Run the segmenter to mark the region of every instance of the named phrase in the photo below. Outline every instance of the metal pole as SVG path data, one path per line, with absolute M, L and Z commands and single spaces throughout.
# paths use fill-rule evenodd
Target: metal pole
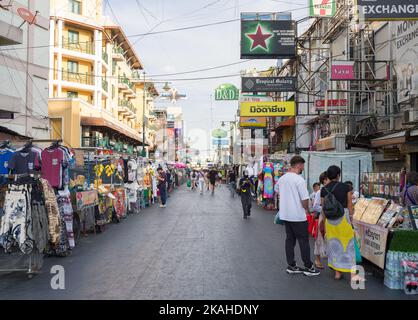
M 146 73 L 144 70 L 143 74 L 144 76 L 144 80 L 143 97 L 143 101 L 142 127 L 142 140 L 143 138 L 142 145 L 142 150 L 141 154 L 144 158 L 146 154 L 145 149 L 145 113 L 146 95 Z

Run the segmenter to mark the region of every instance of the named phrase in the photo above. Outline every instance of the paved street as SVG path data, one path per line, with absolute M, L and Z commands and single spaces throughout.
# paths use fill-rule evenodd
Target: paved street
M 231 199 L 226 187 L 220 187 L 213 198 L 208 194 L 201 196 L 182 187 L 170 197 L 167 208 L 161 209 L 157 206 L 147 209 L 117 225 L 111 225 L 104 233 L 85 237 L 70 257 L 45 259 L 43 273 L 29 281 L 24 274 L 0 275 L 0 299 L 210 299 L 364 299 L 368 298 L 389 299 L 408 299 L 401 291 L 388 290 L 383 284 L 383 280 L 372 276 L 367 277 L 366 291 L 352 291 L 347 280 L 336 282 L 329 270 L 314 279 L 300 275 L 289 276 L 285 273 L 284 228 L 273 224 L 274 213 L 256 207 L 250 220 L 246 221 L 241 218 L 240 198 Z M 57 264 L 64 266 L 66 273 L 66 290 L 53 291 L 50 286 L 50 267 Z

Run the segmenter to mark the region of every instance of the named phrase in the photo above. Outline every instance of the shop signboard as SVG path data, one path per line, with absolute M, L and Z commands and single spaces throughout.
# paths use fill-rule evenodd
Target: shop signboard
M 75 162 L 77 167 L 84 167 L 84 151 L 82 150 L 74 150 L 75 156 Z
M 394 41 L 392 41 L 394 57 L 395 57 L 395 67 L 397 78 L 398 98 L 398 102 L 403 102 L 410 99 L 414 96 L 418 95 L 418 21 L 403 21 L 401 22 L 395 22 L 391 24 L 393 29 L 392 30 Z
M 174 137 L 174 128 L 171 128 L 167 129 L 167 135 L 170 137 Z
M 411 20 L 418 20 L 418 3 L 414 0 L 395 0 L 397 1 L 389 0 L 357 0 L 358 9 L 359 13 L 360 21 L 363 19 L 367 21 L 390 21 L 396 20 L 400 21 Z
M 355 80 L 354 69 L 354 61 L 333 61 L 331 68 L 331 80 Z
M 273 100 L 274 99 L 270 96 L 264 95 L 250 95 L 246 94 L 248 95 L 241 95 L 240 98 L 239 102 L 272 102 Z
M 336 12 L 336 0 L 310 0 L 308 1 L 309 5 L 309 16 L 312 17 L 318 17 L 322 18 L 327 17 L 334 17 Z
M 353 224 L 358 244 L 359 244 L 361 255 L 366 259 L 373 263 L 382 269 L 384 269 L 385 263 L 385 256 L 387 243 L 388 233 L 388 229 L 377 225 L 373 225 L 357 221 L 353 221 Z
M 240 117 L 240 127 L 260 127 L 265 128 L 267 125 L 267 118 L 265 117 Z
M 228 137 L 227 136 L 227 131 L 226 131 L 222 129 L 214 129 L 212 132 L 212 137 L 215 138 L 219 139 L 224 138 Z
M 215 146 L 225 146 L 229 145 L 230 141 L 229 139 L 223 139 L 225 138 L 219 139 L 213 138 L 212 140 L 212 144 Z
M 77 192 L 76 195 L 76 204 L 77 210 L 81 210 L 98 204 L 98 196 L 97 191 L 93 190 L 91 191 L 87 191 Z
M 331 99 L 327 100 L 316 100 L 315 103 L 315 110 L 317 111 L 321 111 L 325 110 L 325 105 L 327 102 L 327 110 L 329 111 L 333 111 L 340 110 L 343 108 L 347 107 L 348 103 L 348 100 L 346 99 Z
M 288 92 L 296 90 L 296 81 L 297 81 L 296 77 L 242 77 L 242 92 Z
M 235 85 L 231 84 L 222 84 L 215 89 L 215 100 L 218 101 L 229 101 L 238 100 L 239 98 L 239 90 Z
M 175 121 L 167 121 L 167 128 L 171 128 L 170 129 L 175 127 Z
M 281 101 L 276 102 L 242 102 L 240 105 L 240 116 L 249 117 L 263 117 L 295 116 L 296 109 L 294 101 L 287 101 L 285 102 Z
M 296 53 L 295 38 L 295 22 L 290 20 L 285 21 L 269 20 L 241 20 L 241 59 L 245 59 L 249 58 L 254 59 L 271 59 L 290 58 L 295 57 Z

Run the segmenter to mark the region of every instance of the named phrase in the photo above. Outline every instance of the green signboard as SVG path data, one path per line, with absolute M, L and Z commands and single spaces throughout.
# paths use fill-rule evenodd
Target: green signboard
M 212 137 L 215 138 L 219 139 L 226 138 L 227 136 L 227 132 L 225 130 L 221 129 L 214 129 L 212 132 Z
M 238 100 L 239 98 L 239 91 L 237 87 L 232 84 L 222 84 L 215 89 L 215 100 L 228 100 L 226 101 L 233 100 Z
M 275 20 L 261 21 L 263 20 L 241 20 L 241 59 L 245 59 L 249 58 L 254 59 L 276 59 L 291 58 L 296 55 L 295 36 L 295 25 L 294 21 L 288 20 L 279 21 Z

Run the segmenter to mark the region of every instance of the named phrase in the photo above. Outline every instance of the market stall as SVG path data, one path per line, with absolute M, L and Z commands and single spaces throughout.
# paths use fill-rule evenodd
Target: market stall
M 382 198 L 362 198 L 355 204 L 354 211 L 354 219 L 353 224 L 362 257 L 366 259 L 384 271 L 384 282 L 386 286 L 392 289 L 404 289 L 405 293 L 410 294 L 417 294 L 416 284 L 416 280 L 418 273 L 418 268 L 410 267 L 418 264 L 418 233 L 417 229 L 418 219 L 418 206 L 408 207 L 403 207 L 397 204 L 395 201 Z
M 289 167 L 289 163 L 292 156 L 291 154 L 276 154 L 262 157 L 260 161 L 259 167 L 261 168 L 258 174 L 256 186 L 257 202 L 259 205 L 268 210 L 278 209 L 278 196 L 274 189 L 275 184 L 277 183 L 280 177 L 286 173 Z

